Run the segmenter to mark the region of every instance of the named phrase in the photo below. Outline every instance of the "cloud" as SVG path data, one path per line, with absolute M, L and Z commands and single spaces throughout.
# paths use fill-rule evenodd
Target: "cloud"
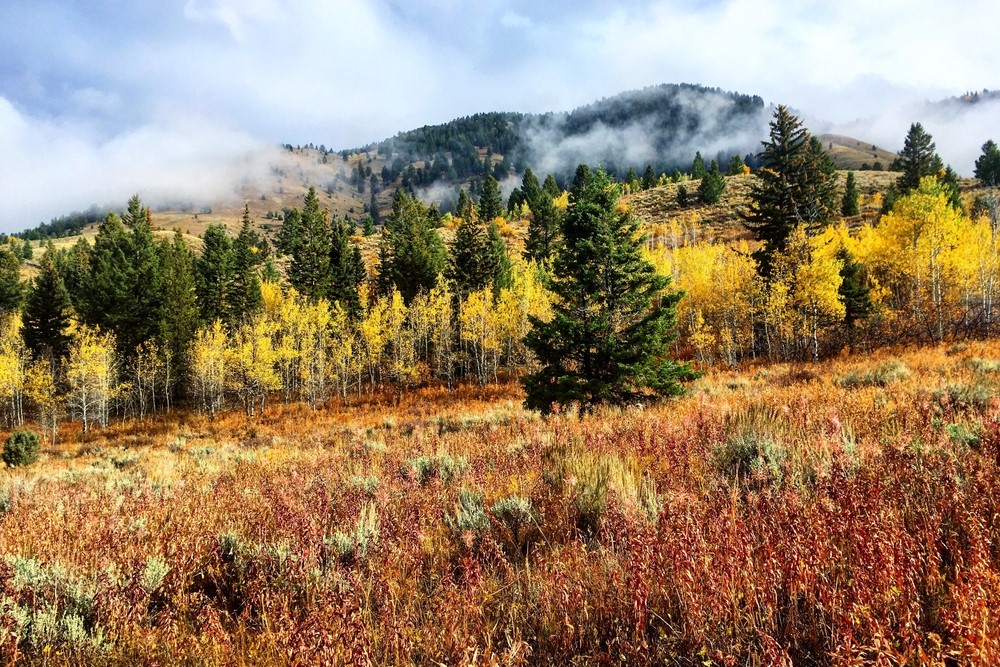
M 96 205 L 100 207 L 121 206 L 132 194 L 139 193 L 148 205 L 183 201 L 197 204 L 237 199 L 239 186 L 249 179 L 264 178 L 268 162 L 279 152 L 268 147 L 247 135 L 222 128 L 201 118 L 184 116 L 164 118 L 103 141 L 86 127 L 28 117 L 19 112 L 7 99 L 0 97 L 0 179 L 8 196 L 0 213 L 0 232 L 16 232 L 63 214 Z
M 239 154 L 248 139 L 263 145 L 313 143 L 342 148 L 366 144 L 408 129 L 482 111 L 503 110 L 538 112 L 566 110 L 621 91 L 661 83 L 699 83 L 759 96 L 841 124 L 968 90 L 996 87 L 1000 61 L 993 32 L 1000 21 L 1000 6 L 990 0 L 967 0 L 959 10 L 934 0 L 845 0 L 835 3 L 795 3 L 785 0 L 717 0 L 695 3 L 678 0 L 569 1 L 485 0 L 473 4 L 447 0 L 411 3 L 400 0 L 187 0 L 183 3 L 122 3 L 111 0 L 6 0 L 0 4 L 0 94 L 19 115 L 24 144 L 44 135 L 60 141 L 39 147 L 29 161 L 42 173 L 62 173 L 64 164 L 77 163 L 102 173 L 110 150 L 170 135 L 181 147 L 208 140 L 212 154 L 229 145 Z M 984 137 L 967 138 L 943 129 L 937 137 L 943 155 L 952 141 L 978 146 Z M 27 194 L 14 193 L 22 212 L 33 209 Z M 903 137 L 908 120 L 884 134 Z M 155 161 L 140 153 L 129 158 L 136 164 Z M 33 218 L 52 208 L 41 199 Z M 108 183 L 120 182 L 119 174 L 106 173 Z M 13 124 L 0 129 L 8 142 Z M 163 160 L 176 165 L 180 160 L 168 153 Z M 99 165 L 85 155 L 102 157 Z

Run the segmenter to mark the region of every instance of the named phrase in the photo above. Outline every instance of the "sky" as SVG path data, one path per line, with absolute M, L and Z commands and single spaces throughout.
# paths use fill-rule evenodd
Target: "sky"
M 946 118 L 921 117 L 924 102 L 1000 85 L 1000 56 L 994 32 L 1000 23 L 1000 4 L 992 0 L 967 0 L 947 6 L 938 0 L 638 0 L 608 1 L 390 0 L 2 0 L 0 20 L 0 231 L 17 231 L 70 211 L 123 202 L 135 191 L 146 201 L 211 198 L 264 165 L 265 156 L 278 144 L 316 144 L 338 149 L 364 145 L 408 129 L 482 111 L 563 111 L 626 90 L 662 83 L 695 83 L 764 97 L 766 102 L 790 104 L 815 129 L 848 128 L 863 140 L 898 150 L 910 122 L 921 121 L 936 138 L 940 154 L 966 176 L 989 131 L 1000 141 L 1000 113 L 996 106 L 958 124 Z

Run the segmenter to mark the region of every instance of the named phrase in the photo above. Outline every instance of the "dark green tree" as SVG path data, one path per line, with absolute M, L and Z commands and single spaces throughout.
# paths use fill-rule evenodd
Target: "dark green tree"
M 19 310 L 23 301 L 25 288 L 20 279 L 21 258 L 6 244 L 0 248 L 0 312 L 7 313 L 12 313 Z
M 56 255 L 56 264 L 65 285 L 69 293 L 75 309 L 79 310 L 85 283 L 88 275 L 91 256 L 91 247 L 85 238 L 81 238 L 67 250 Z
M 69 293 L 55 263 L 55 251 L 50 243 L 43 255 L 40 264 L 40 271 L 31 284 L 24 306 L 23 335 L 26 346 L 36 357 L 41 356 L 57 361 L 66 357 L 72 339 L 68 332 L 73 314 L 73 308 Z
M 859 214 L 859 192 L 854 174 L 853 172 L 849 172 L 847 176 L 841 207 L 841 214 L 846 217 L 855 216 Z
M 289 256 L 293 255 L 298 249 L 301 243 L 302 233 L 302 226 L 301 213 L 297 208 L 286 209 L 283 216 L 283 222 L 278 234 L 277 249 L 281 254 Z
M 487 177 L 483 187 L 483 191 L 478 204 L 478 213 L 481 220 L 488 222 L 495 218 L 503 215 L 503 203 L 498 183 L 492 175 Z
M 840 273 L 842 281 L 839 291 L 839 295 L 845 306 L 844 324 L 849 331 L 854 329 L 859 321 L 866 319 L 874 311 L 870 296 L 870 285 L 865 267 L 856 261 L 847 248 L 842 246 L 835 257 L 843 263 Z
M 160 337 L 165 350 L 168 354 L 173 378 L 179 378 L 186 367 L 186 356 L 199 324 L 199 307 L 197 296 L 195 269 L 196 258 L 185 242 L 180 230 L 176 230 L 170 242 L 162 242 L 163 299 L 166 305 L 161 321 Z
M 642 180 L 642 186 L 645 191 L 653 188 L 657 185 L 657 178 L 654 170 L 651 164 L 648 164 L 644 172 Z
M 310 300 L 314 300 L 325 297 L 329 286 L 330 236 L 330 224 L 327 213 L 321 210 L 315 188 L 310 187 L 305 199 L 301 214 L 300 237 L 298 245 L 294 250 L 288 272 L 289 283 L 301 294 Z
M 491 271 L 490 281 L 492 282 L 495 291 L 510 287 L 512 283 L 513 270 L 506 243 L 500 233 L 499 228 L 495 221 L 491 221 L 488 227 L 487 236 L 489 263 Z
M 447 276 L 454 284 L 455 293 L 458 299 L 463 299 L 470 293 L 484 288 L 493 279 L 493 258 L 490 251 L 490 243 L 485 226 L 477 217 L 467 219 L 463 218 L 456 230 L 455 236 L 450 248 L 450 258 Z
M 913 123 L 905 137 L 903 149 L 894 163 L 895 169 L 902 172 L 897 182 L 897 187 L 900 196 L 904 196 L 919 186 L 920 179 L 925 176 L 939 176 L 944 167 L 941 158 L 935 153 L 935 145 L 930 134 L 926 132 L 920 123 Z
M 727 168 L 727 175 L 732 176 L 737 176 L 742 175 L 745 164 L 742 158 L 738 154 L 734 154 L 730 159 Z
M 233 278 L 230 290 L 228 322 L 235 324 L 245 321 L 262 308 L 260 268 L 268 255 L 268 247 L 266 239 L 252 227 L 247 203 L 242 220 L 241 229 L 233 243 Z
M 353 224 L 342 218 L 338 218 L 332 226 L 329 261 L 330 275 L 328 296 L 331 301 L 339 302 L 353 319 L 361 315 L 359 288 L 366 279 L 367 275 L 360 249 L 351 239 Z
M 981 184 L 986 186 L 993 187 L 1000 186 L 1000 149 L 993 140 L 989 140 L 982 145 L 982 155 L 976 160 L 974 174 L 976 178 L 980 180 Z
M 456 209 L 456 214 L 463 219 L 471 218 L 474 214 L 474 211 L 472 202 L 464 188 L 460 188 Z
M 961 211 L 965 211 L 964 203 L 961 196 L 957 173 L 949 165 L 945 167 L 940 179 L 941 183 L 945 186 L 945 190 L 948 196 L 950 205 L 954 208 Z
M 436 229 L 437 220 L 432 218 L 427 208 L 401 188 L 394 196 L 392 210 L 385 223 L 379 248 L 379 288 L 385 294 L 394 286 L 400 291 L 407 303 L 420 292 L 430 290 L 434 285 L 438 275 L 445 271 L 447 264 L 447 252 L 443 242 Z
M 543 189 L 548 193 L 551 198 L 557 198 L 562 195 L 562 190 L 561 190 L 552 174 L 548 174 L 543 183 Z
M 702 203 L 709 205 L 718 204 L 721 200 L 722 195 L 725 189 L 725 180 L 720 171 L 718 163 L 713 159 L 709 170 L 702 179 L 698 189 L 699 197 Z
M 665 291 L 670 279 L 658 274 L 644 258 L 638 220 L 618 208 L 618 190 L 605 173 L 599 171 L 588 178 L 580 179 L 570 193 L 570 204 L 563 222 L 563 243 L 556 255 L 549 287 L 555 293 L 554 314 L 548 323 L 531 317 L 532 328 L 524 341 L 539 361 L 540 371 L 523 378 L 527 408 L 549 413 L 555 404 L 566 406 L 576 404 L 583 413 L 600 404 L 620 404 L 675 395 L 682 391 L 680 381 L 693 376 L 688 368 L 668 358 L 668 344 L 676 336 L 675 313 L 680 294 Z
M 749 195 L 750 205 L 742 214 L 746 226 L 763 245 L 756 254 L 762 277 L 770 277 L 772 255 L 785 251 L 788 237 L 797 225 L 814 228 L 828 222 L 835 209 L 836 187 L 836 175 L 831 163 L 818 141 L 814 141 L 799 119 L 784 106 L 778 106 L 770 125 L 770 137 L 763 145 L 763 151 L 757 156 L 760 166 L 757 179 L 753 182 Z
M 228 323 L 232 311 L 229 306 L 232 296 L 235 274 L 235 258 L 232 241 L 223 225 L 210 225 L 203 234 L 203 247 L 201 255 L 196 264 L 196 285 L 197 301 L 202 322 L 208 324 L 220 319 Z
M 700 151 L 695 154 L 691 169 L 691 179 L 702 179 L 706 173 L 705 163 Z
M 558 240 L 561 214 L 554 201 L 547 191 L 543 189 L 533 203 L 529 202 L 531 209 L 531 218 L 529 222 L 524 254 L 528 258 L 540 263 L 547 262 L 555 251 Z

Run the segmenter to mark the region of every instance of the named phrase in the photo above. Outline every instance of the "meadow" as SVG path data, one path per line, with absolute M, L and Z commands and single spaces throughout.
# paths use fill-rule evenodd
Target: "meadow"
M 1000 661 L 1000 423 L 1000 341 L 888 350 L 866 357 L 842 356 L 817 364 L 746 365 L 740 372 L 709 371 L 684 397 L 659 405 L 544 418 L 522 410 L 519 385 L 423 389 L 357 397 L 323 407 L 272 404 L 254 421 L 235 411 L 210 418 L 181 410 L 84 434 L 70 423 L 34 466 L 0 469 L 0 655 L 16 664 L 175 665 L 365 664 L 988 665 Z

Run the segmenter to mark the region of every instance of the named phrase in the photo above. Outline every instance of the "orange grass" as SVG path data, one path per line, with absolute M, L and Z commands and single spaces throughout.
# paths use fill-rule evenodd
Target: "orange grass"
M 86 438 L 69 426 L 36 466 L 0 472 L 0 654 L 20 664 L 209 664 L 637 664 L 718 665 L 996 664 L 1000 659 L 1000 428 L 995 391 L 1000 384 L 1000 342 L 957 348 L 885 350 L 870 358 L 846 357 L 815 365 L 770 365 L 743 372 L 710 372 L 682 399 L 644 410 L 608 410 L 580 419 L 565 415 L 544 420 L 521 410 L 517 385 L 420 391 L 350 400 L 315 412 L 302 405 L 271 405 L 257 422 L 230 412 L 213 421 L 186 411 L 110 428 Z M 497 502 L 514 497 L 531 504 L 523 521 L 510 519 Z M 872 372 L 890 361 L 907 368 L 879 386 Z M 374 508 L 376 528 L 363 531 L 365 508 Z

